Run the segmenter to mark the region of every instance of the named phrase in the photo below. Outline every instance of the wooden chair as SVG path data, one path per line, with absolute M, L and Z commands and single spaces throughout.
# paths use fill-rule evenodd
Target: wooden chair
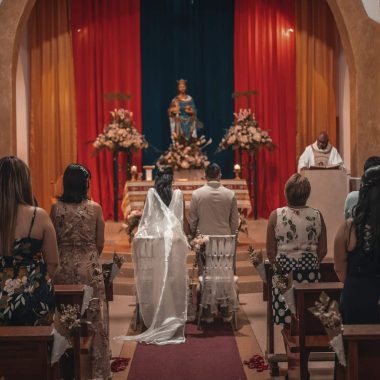
M 263 284 L 263 301 L 267 301 L 267 343 L 265 355 L 270 367 L 270 374 L 273 376 L 279 376 L 279 368 L 278 363 L 287 361 L 286 355 L 277 353 L 274 352 L 274 326 L 272 310 L 272 280 L 273 272 L 269 260 L 265 260 L 265 269 L 267 282 Z M 320 264 L 321 282 L 340 282 L 335 272 L 333 258 L 327 258 Z M 331 359 L 331 355 L 323 355 L 323 354 L 318 357 L 313 357 L 313 359 L 323 360 L 322 361 Z
M 59 378 L 56 368 L 51 366 L 50 358 L 53 342 L 53 326 L 2 326 L 0 329 L 0 378 L 7 380 L 54 380 Z
M 236 235 L 209 235 L 209 240 L 206 244 L 205 253 L 205 263 L 203 271 L 199 277 L 200 289 L 200 301 L 198 315 L 198 329 L 200 326 L 203 310 L 213 305 L 232 305 L 232 321 L 233 325 L 237 330 L 237 315 L 236 311 L 238 307 L 238 294 L 237 285 L 238 277 L 234 275 L 236 254 Z
M 337 380 L 359 380 L 363 379 L 368 380 L 375 380 L 380 379 L 378 365 L 380 358 L 380 325 L 343 325 L 343 338 L 345 347 L 347 367 L 345 368 L 339 365 L 337 371 Z
M 339 301 L 343 283 L 332 282 L 328 283 L 306 283 L 294 284 L 294 291 L 296 307 L 296 314 L 292 316 L 290 328 L 287 327 L 282 330 L 288 362 L 288 379 L 309 379 L 308 368 L 308 359 L 311 352 L 330 352 L 329 339 L 321 323 L 307 308 L 315 305 L 315 301 L 319 299 L 322 290 L 333 300 Z

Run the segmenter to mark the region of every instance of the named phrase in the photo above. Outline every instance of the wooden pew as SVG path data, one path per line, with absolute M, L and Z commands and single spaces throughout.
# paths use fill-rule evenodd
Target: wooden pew
M 346 368 L 339 366 L 337 373 L 337 380 L 359 380 L 363 379 L 368 380 L 376 380 L 380 378 L 378 366 L 380 358 L 380 325 L 343 325 L 343 338 L 345 346 L 347 367 Z
M 296 307 L 296 314 L 292 316 L 290 327 L 282 329 L 288 362 L 288 379 L 308 379 L 308 360 L 310 352 L 330 352 L 329 339 L 321 322 L 307 309 L 315 305 L 315 301 L 319 299 L 322 290 L 333 300 L 339 301 L 343 284 L 338 282 L 327 282 L 325 283 L 306 283 L 294 284 L 294 291 Z
M 274 352 L 274 326 L 272 310 L 272 280 L 273 272 L 269 260 L 265 260 L 265 269 L 267 282 L 263 284 L 263 301 L 267 301 L 267 345 L 265 355 L 270 367 L 270 374 L 273 376 L 279 376 L 279 368 L 278 363 L 287 361 L 286 355 L 280 354 Z M 335 272 L 333 260 L 332 258 L 325 258 L 323 262 L 320 264 L 321 282 L 340 282 Z M 320 360 L 326 360 L 326 356 L 320 356 Z
M 5 327 L 0 327 L 0 378 L 7 380 L 48 380 L 59 379 L 57 372 L 51 365 L 50 358 L 53 342 L 53 326 L 7 326 Z
M 87 331 L 87 326 L 83 326 L 80 332 L 78 331 L 72 338 L 73 343 L 72 358 L 69 356 L 68 360 L 63 361 L 63 365 L 62 372 L 67 374 L 70 373 L 74 375 L 75 380 L 79 380 L 89 378 L 90 370 L 90 352 L 92 340 Z M 84 285 L 54 285 L 57 309 L 59 309 L 62 304 L 67 305 L 76 305 L 82 306 L 84 291 Z M 69 368 L 72 366 L 71 359 L 73 362 L 73 368 Z

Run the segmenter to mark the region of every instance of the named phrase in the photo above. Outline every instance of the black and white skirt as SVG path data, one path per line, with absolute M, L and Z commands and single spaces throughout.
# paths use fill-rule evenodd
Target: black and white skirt
M 281 268 L 283 273 L 286 274 L 293 272 L 293 280 L 299 283 L 306 282 L 319 282 L 321 277 L 319 267 L 319 261 L 316 255 L 309 252 L 304 252 L 301 257 L 297 259 L 289 257 L 285 254 L 281 254 L 277 256 L 276 260 Z M 287 307 L 283 297 L 280 292 L 276 287 L 272 287 L 272 300 L 273 320 L 275 324 L 279 324 L 290 323 L 291 319 L 291 315 L 290 311 Z

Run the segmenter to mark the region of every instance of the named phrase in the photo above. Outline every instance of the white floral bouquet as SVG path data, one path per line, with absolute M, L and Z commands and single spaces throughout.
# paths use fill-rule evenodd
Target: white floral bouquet
M 307 309 L 320 320 L 329 338 L 330 344 L 336 354 L 341 365 L 346 366 L 346 361 L 343 342 L 342 331 L 342 319 L 341 315 L 339 311 L 339 306 L 337 301 L 335 300 L 330 301 L 329 296 L 323 291 L 320 296 L 318 301 L 315 302 L 315 306 Z
M 272 265 L 273 272 L 272 281 L 272 286 L 278 289 L 280 293 L 283 297 L 285 304 L 292 314 L 296 314 L 296 309 L 294 292 L 293 283 L 293 272 L 286 274 L 282 269 L 280 264 L 276 260 Z
M 167 151 L 158 159 L 157 164 L 158 168 L 165 166 L 171 166 L 175 170 L 198 169 L 203 169 L 207 167 L 209 163 L 207 155 L 202 150 L 209 145 L 213 141 L 209 138 L 208 142 L 203 134 L 200 138 L 191 137 L 188 139 L 174 133 L 172 135 L 172 143 Z
M 266 274 L 265 269 L 264 263 L 262 250 L 256 250 L 251 244 L 248 249 L 249 257 L 251 262 L 257 271 L 263 281 L 263 282 L 267 282 Z
M 104 148 L 114 151 L 119 150 L 125 150 L 136 151 L 148 148 L 148 143 L 143 135 L 138 132 L 134 125 L 133 114 L 131 111 L 120 108 L 110 112 L 112 117 L 111 123 L 105 127 L 103 133 L 99 134 L 93 144 L 94 149 L 98 151 Z
M 232 126 L 227 131 L 225 135 L 222 139 L 218 147 L 218 152 L 232 147 L 232 149 L 239 149 L 247 151 L 252 151 L 257 150 L 262 147 L 266 147 L 271 151 L 275 146 L 268 132 L 260 129 L 254 115 L 250 109 L 240 109 L 238 113 L 234 113 L 234 121 Z
M 60 323 L 63 325 L 70 335 L 71 335 L 77 330 L 81 327 L 80 306 L 77 304 L 72 305 L 70 304 L 64 305 L 66 304 L 61 304 L 60 306 L 61 310 L 59 318 Z

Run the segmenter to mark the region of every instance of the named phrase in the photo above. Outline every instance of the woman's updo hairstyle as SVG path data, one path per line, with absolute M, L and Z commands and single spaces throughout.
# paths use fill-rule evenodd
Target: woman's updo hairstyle
M 172 167 L 168 166 L 167 166 L 159 168 L 158 173 L 155 180 L 155 189 L 166 206 L 169 206 L 170 203 L 172 198 L 172 189 L 173 175 L 173 171 Z

